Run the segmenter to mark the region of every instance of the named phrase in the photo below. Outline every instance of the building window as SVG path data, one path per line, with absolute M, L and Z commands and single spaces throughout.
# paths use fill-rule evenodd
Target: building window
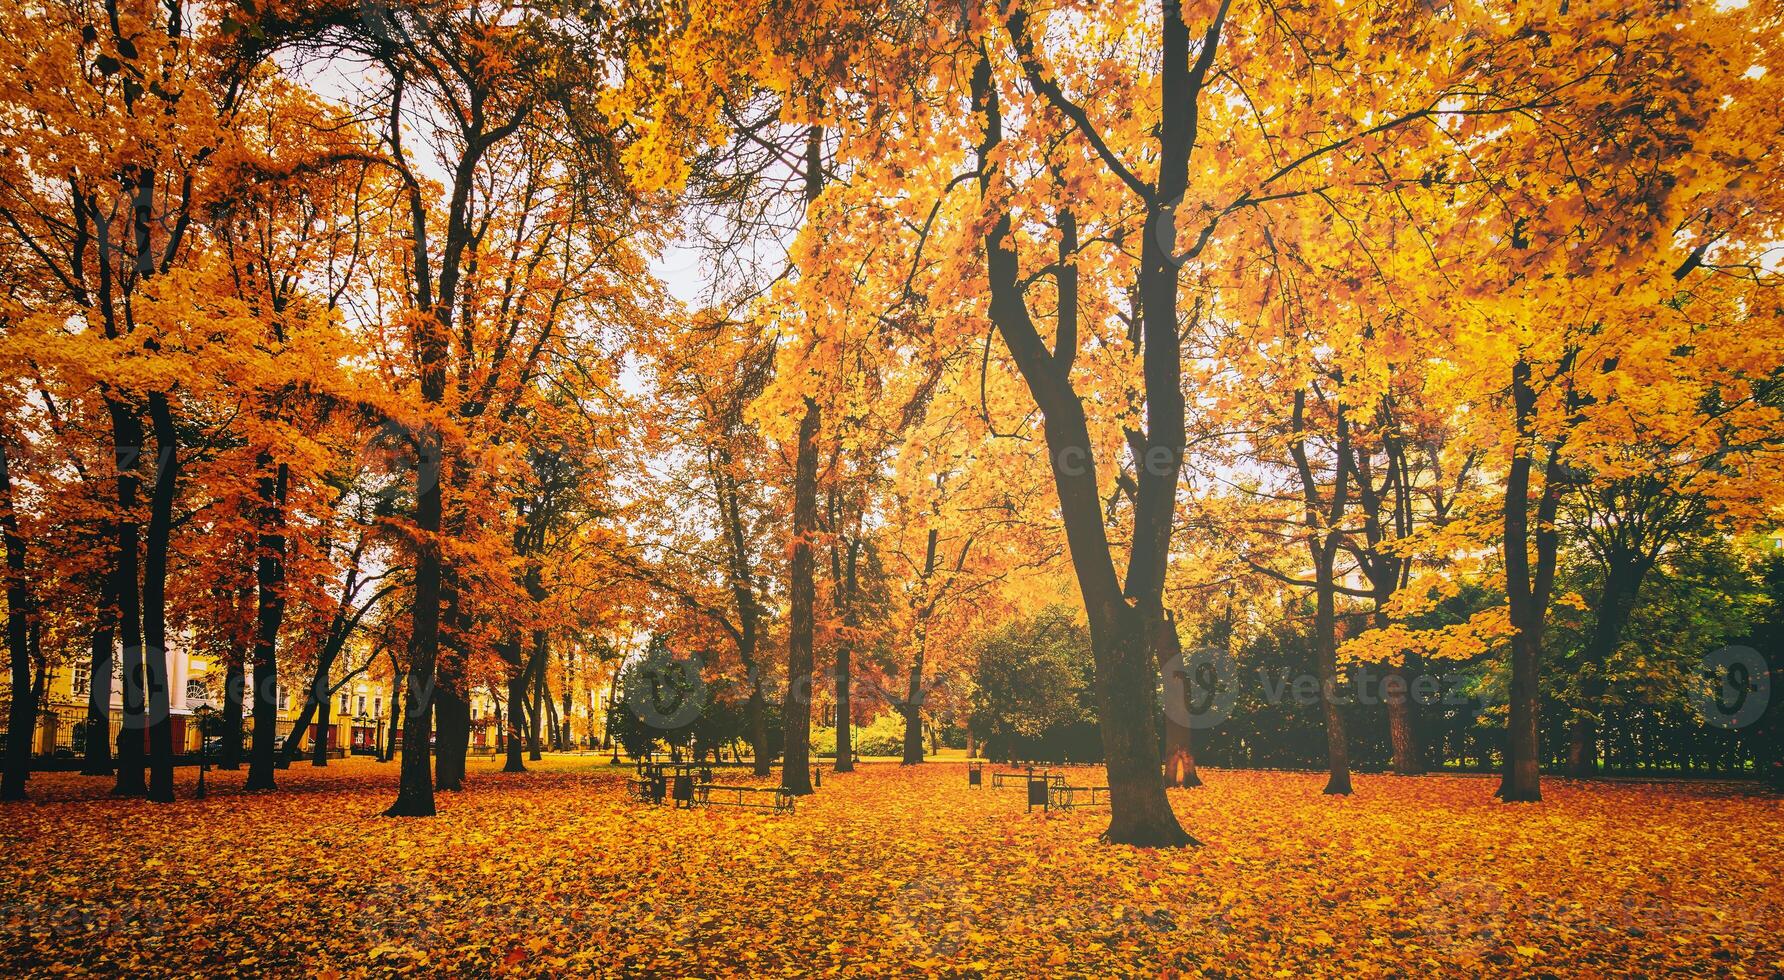
M 202 680 L 188 678 L 186 686 L 186 698 L 188 702 L 208 701 L 208 692 Z
M 277 689 L 276 699 L 277 703 L 277 710 L 284 711 L 289 710 L 290 703 L 288 690 L 281 684 Z
M 373 705 L 374 703 L 374 716 L 378 717 L 382 717 L 382 701 L 381 696 L 374 697 Z
M 366 699 L 365 695 L 361 694 L 357 696 L 357 714 L 364 715 L 366 711 Z
M 78 697 L 86 697 L 90 691 L 90 678 L 89 667 L 73 667 L 72 680 L 72 693 Z
M 346 715 L 348 711 L 349 697 L 346 693 L 339 694 L 339 714 Z

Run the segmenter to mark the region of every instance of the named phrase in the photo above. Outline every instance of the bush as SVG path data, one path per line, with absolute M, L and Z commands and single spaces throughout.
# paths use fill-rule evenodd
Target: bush
M 1073 759 L 1081 762 L 1100 758 L 1101 746 L 1095 719 L 1092 679 L 1094 668 L 1088 632 L 1067 607 L 1053 606 L 1027 619 L 1016 621 L 979 641 L 977 652 L 978 669 L 969 724 L 983 744 L 986 754 L 993 759 Z
M 858 754 L 865 756 L 901 755 L 903 750 L 904 720 L 900 714 L 890 713 L 879 716 L 867 725 L 857 728 L 853 733 L 853 746 Z M 831 751 L 834 752 L 834 731 L 831 735 Z

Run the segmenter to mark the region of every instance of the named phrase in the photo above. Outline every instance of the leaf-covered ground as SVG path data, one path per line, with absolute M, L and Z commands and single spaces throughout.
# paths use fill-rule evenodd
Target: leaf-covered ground
M 1547 783 L 1543 805 L 1498 805 L 1485 778 L 1359 776 L 1353 799 L 1321 797 L 1321 775 L 1211 770 L 1207 787 L 1172 797 L 1202 849 L 1152 852 L 1098 845 L 1099 813 L 1024 814 L 1021 789 L 969 789 L 961 765 L 876 766 L 832 778 L 792 816 L 643 807 L 623 799 L 621 773 L 594 757 L 565 756 L 514 777 L 475 761 L 468 793 L 442 796 L 439 818 L 391 821 L 377 815 L 393 796 L 395 768 L 360 760 L 282 772 L 279 794 L 242 795 L 240 773 L 215 774 L 211 799 L 160 806 L 103 798 L 109 781 L 59 774 L 33 778 L 37 802 L 0 807 L 0 973 L 265 974 L 336 977 L 408 971 L 448 974 L 978 976 L 1622 975 L 1775 976 L 1784 969 L 1784 807 L 1777 798 L 1725 787 Z M 185 796 L 196 773 L 180 770 Z

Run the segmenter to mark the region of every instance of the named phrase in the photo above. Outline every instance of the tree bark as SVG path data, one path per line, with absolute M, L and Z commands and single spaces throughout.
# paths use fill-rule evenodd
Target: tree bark
M 836 748 L 834 771 L 844 773 L 853 771 L 851 674 L 852 670 L 850 645 L 844 641 L 838 648 L 835 656 Z
M 545 707 L 548 697 L 546 674 L 548 655 L 548 646 L 545 632 L 536 630 L 533 635 L 532 686 L 528 702 L 529 717 L 528 754 L 529 761 L 541 761 Z
M 573 687 L 572 680 L 574 663 L 570 662 L 566 668 L 562 696 L 562 708 L 558 715 L 558 736 L 557 747 L 559 751 L 569 751 L 573 748 L 571 727 L 570 723 L 573 697 Z
M 397 752 L 397 740 L 402 716 L 400 708 L 401 695 L 406 685 L 407 671 L 396 669 L 393 655 L 393 671 L 390 701 L 391 714 L 382 752 L 379 758 L 379 762 L 389 762 Z
M 1303 502 L 1306 545 L 1314 573 L 1315 614 L 1311 639 L 1316 670 L 1320 681 L 1322 711 L 1327 743 L 1329 779 L 1323 792 L 1330 795 L 1347 795 L 1352 792 L 1348 767 L 1348 742 L 1338 694 L 1339 676 L 1336 660 L 1336 597 L 1335 562 L 1340 540 L 1338 528 L 1347 506 L 1349 431 L 1341 402 L 1337 411 L 1335 462 L 1329 499 L 1322 499 L 1317 475 L 1310 464 L 1306 436 L 1306 387 L 1294 391 L 1289 449 L 1298 477 Z
M 1581 694 L 1582 703 L 1575 711 L 1569 731 L 1568 774 L 1577 779 L 1595 774 L 1598 767 L 1598 719 L 1603 710 L 1603 699 L 1609 688 L 1603 670 L 1619 645 L 1647 570 L 1647 563 L 1634 555 L 1607 555 L 1604 579 L 1595 609 L 1599 612 L 1583 652 Z
M 415 604 L 403 710 L 404 714 L 398 797 L 386 811 L 386 816 L 433 816 L 436 811 L 430 761 L 435 673 L 439 642 L 442 565 L 438 544 L 432 538 L 439 533 L 441 521 L 441 433 L 429 427 L 417 434 L 418 452 L 416 525 L 422 537 L 417 549 L 415 576 Z M 429 337 L 423 389 L 429 403 L 438 403 L 443 396 L 444 378 L 438 361 L 444 357 L 443 338 Z
M 319 700 L 316 717 L 317 730 L 312 746 L 312 767 L 327 767 L 328 739 L 331 724 L 333 695 L 324 689 Z
M 175 799 L 173 781 L 174 759 L 170 682 L 166 629 L 166 588 L 174 504 L 180 470 L 178 437 L 167 394 L 157 392 L 149 394 L 148 403 L 158 453 L 145 546 L 143 576 L 143 655 L 147 686 L 150 767 L 149 800 L 156 802 L 171 802 Z
M 414 435 L 417 453 L 416 488 L 416 528 L 420 537 L 415 558 L 415 598 L 406 689 L 398 797 L 386 811 L 386 816 L 432 816 L 436 813 L 432 769 L 430 763 L 436 662 L 439 651 L 443 565 L 437 537 L 442 527 L 442 433 L 428 425 Z M 444 361 L 447 354 L 446 325 L 442 311 L 430 311 L 422 331 L 422 391 L 425 402 L 438 405 L 444 399 Z
M 920 764 L 924 761 L 924 752 L 922 726 L 922 708 L 924 697 L 922 676 L 924 665 L 924 653 L 919 639 L 919 649 L 914 658 L 908 673 L 906 697 L 900 706 L 904 721 L 901 764 L 906 766 Z
M 254 723 L 249 770 L 245 788 L 249 790 L 271 790 L 276 788 L 278 668 L 277 643 L 285 606 L 284 588 L 286 546 L 284 504 L 289 470 L 283 463 L 270 473 L 271 455 L 263 452 L 259 460 L 263 472 L 257 484 L 260 500 L 258 553 L 256 567 L 257 609 L 253 677 Z
M 765 698 L 760 678 L 754 680 L 746 709 L 749 721 L 752 753 L 752 774 L 759 777 L 771 775 L 771 752 L 769 748 Z
M 118 796 L 147 796 L 145 747 L 146 709 L 142 662 L 142 623 L 138 571 L 139 527 L 135 517 L 143 436 L 140 420 L 134 409 L 109 397 L 107 402 L 117 460 L 117 517 L 114 523 L 117 539 L 113 565 L 113 589 L 117 598 L 122 660 L 122 699 L 123 718 L 119 738 L 116 780 L 111 794 Z
M 793 509 L 793 542 L 790 565 L 790 608 L 788 652 L 788 689 L 783 705 L 782 787 L 794 795 L 812 794 L 809 765 L 814 626 L 814 562 L 812 537 L 816 530 L 816 484 L 821 413 L 818 403 L 807 395 L 798 434 Z
M 1418 734 L 1416 713 L 1417 707 L 1412 697 L 1406 671 L 1399 666 L 1390 666 L 1384 673 L 1382 684 L 1382 698 L 1387 708 L 1394 772 L 1399 775 L 1418 775 L 1426 772 L 1426 761 Z
M 1504 562 L 1506 569 L 1509 619 L 1512 629 L 1507 745 L 1501 783 L 1496 795 L 1506 802 L 1540 802 L 1540 732 L 1539 677 L 1541 646 L 1559 542 L 1554 522 L 1559 498 L 1559 442 L 1551 441 L 1547 447 L 1546 471 L 1533 529 L 1530 514 L 1530 489 L 1537 394 L 1531 385 L 1531 365 L 1521 357 L 1513 367 L 1512 391 L 1518 446 L 1507 472 L 1503 512 L 1504 528 Z M 1532 542 L 1536 553 L 1534 563 L 1531 557 Z
M 504 772 L 516 773 L 527 771 L 524 760 L 524 738 L 522 721 L 524 714 L 522 708 L 527 696 L 528 672 L 523 665 L 516 668 L 510 675 L 507 682 L 507 707 L 503 722 L 505 729 L 505 757 Z M 518 660 L 518 640 L 514 640 L 515 655 Z
M 1188 696 L 1182 664 L 1181 643 L 1173 616 L 1168 615 L 1159 621 L 1163 635 L 1155 645 L 1156 654 L 1164 659 L 1159 664 L 1164 701 L 1163 712 L 1165 737 L 1164 782 L 1168 788 L 1194 788 L 1202 785 L 1196 766 L 1193 748 L 1193 734 L 1190 723 Z
M 990 316 L 1041 411 L 1068 546 L 1090 627 L 1095 664 L 1095 689 L 1111 802 L 1111 818 L 1104 840 L 1139 846 L 1180 846 L 1194 842 L 1178 822 L 1166 796 L 1152 704 L 1159 659 L 1155 648 L 1174 503 L 1185 435 L 1180 356 L 1175 310 L 1176 268 L 1149 233 L 1143 243 L 1144 368 L 1147 416 L 1126 589 L 1120 584 L 1105 527 L 1092 442 L 1082 402 L 1068 380 L 1077 341 L 1062 318 L 1057 351 L 1050 351 L 1031 320 L 1022 291 L 1019 259 L 1013 249 L 1011 216 L 1003 209 L 985 237 Z M 1001 141 L 1001 117 L 988 54 L 981 48 L 971 81 L 974 110 L 985 126 L 978 152 L 980 197 L 989 197 L 994 170 L 993 152 Z M 1180 79 L 1186 67 L 1187 35 L 1181 16 L 1166 16 L 1164 76 Z M 1175 125 L 1166 127 L 1172 142 L 1161 169 L 1186 174 L 1187 150 Z M 1167 80 L 1164 95 L 1182 100 L 1194 120 L 1189 95 Z M 1076 296 L 1062 299 L 1059 306 L 1076 316 Z
M 733 462 L 728 452 L 719 450 L 712 474 L 721 516 L 727 529 L 727 575 L 737 616 L 733 633 L 740 661 L 746 670 L 751 688 L 746 708 L 747 722 L 752 753 L 752 773 L 763 778 L 772 773 L 762 672 L 757 659 L 761 613 L 742 514 L 739 488 L 730 468 Z
M 1348 746 L 1344 720 L 1338 695 L 1339 678 L 1336 662 L 1335 619 L 1335 604 L 1329 570 L 1316 570 L 1316 577 L 1321 577 L 1321 585 L 1317 588 L 1316 603 L 1314 649 L 1321 687 L 1321 698 L 1327 743 L 1329 778 L 1323 792 L 1329 795 L 1349 795 L 1352 791 L 1348 763 Z
M 790 607 L 788 651 L 788 691 L 783 703 L 782 787 L 794 795 L 811 794 L 809 762 L 814 650 L 815 561 L 813 536 L 817 530 L 817 477 L 821 408 L 809 393 L 804 398 L 805 410 L 797 434 L 792 525 L 793 538 L 789 574 Z M 807 213 L 823 191 L 823 127 L 814 124 L 808 127 L 805 151 L 804 196 Z
M 939 597 L 933 580 L 938 567 L 939 529 L 932 526 L 927 531 L 923 571 L 920 581 L 923 587 L 922 606 L 917 610 L 914 631 L 914 652 L 908 675 L 906 696 L 898 706 L 905 722 L 902 746 L 901 765 L 914 765 L 923 763 L 922 712 L 925 695 L 923 684 L 928 626 Z
M 11 664 L 11 698 L 8 721 L 8 738 L 3 773 L 0 777 L 0 800 L 22 800 L 26 798 L 32 744 L 35 735 L 38 692 L 33 682 L 31 630 L 34 613 L 27 568 L 26 544 L 19 532 L 8 456 L 4 440 L 0 440 L 0 536 L 4 539 L 7 611 L 7 649 Z
M 1180 846 L 1197 842 L 1182 830 L 1164 792 L 1163 770 L 1151 705 L 1157 658 L 1156 641 L 1163 613 L 1122 607 L 1115 612 L 1115 647 L 1098 657 L 1097 701 L 1111 798 L 1112 821 L 1104 836 L 1112 843 L 1126 843 L 1141 846 Z M 1093 626 L 1093 649 L 1100 645 Z
M 231 771 L 239 770 L 241 757 L 241 744 L 243 732 L 243 705 L 246 674 L 247 643 L 244 634 L 232 627 L 226 672 L 222 721 L 222 742 L 219 768 Z M 240 590 L 244 606 L 252 594 L 252 589 L 245 587 Z
M 853 771 L 852 694 L 852 633 L 847 633 L 859 624 L 855 600 L 858 587 L 858 564 L 861 544 L 860 537 L 844 537 L 833 551 L 833 576 L 836 583 L 842 623 L 846 633 L 837 645 L 834 659 L 836 719 L 836 751 L 834 771 L 844 773 Z
M 86 775 L 111 775 L 113 770 L 110 727 L 110 706 L 113 658 L 116 633 L 116 614 L 113 576 L 101 575 L 88 671 L 89 685 L 82 773 Z
M 438 682 L 435 693 L 436 757 L 434 761 L 435 789 L 439 791 L 462 791 L 469 743 L 470 727 L 469 704 L 464 687 L 465 682 L 455 654 L 448 657 L 437 672 Z

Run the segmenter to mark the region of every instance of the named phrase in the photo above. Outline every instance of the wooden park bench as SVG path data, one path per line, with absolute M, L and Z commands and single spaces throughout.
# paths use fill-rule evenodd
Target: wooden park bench
M 793 813 L 795 796 L 782 787 L 763 787 L 705 782 L 694 786 L 695 800 L 700 806 L 726 806 L 770 810 L 777 813 Z
M 1036 778 L 1063 783 L 1065 779 L 1064 774 L 1043 770 L 1037 773 L 1033 768 L 1025 770 L 996 771 L 992 773 L 992 788 L 1000 788 L 1006 785 L 1025 785 L 1028 780 Z
M 1063 774 L 1046 772 L 1029 775 L 1027 782 L 1027 808 L 1030 813 L 1038 805 L 1044 812 L 1059 809 L 1068 810 L 1088 807 L 1109 806 L 1109 792 L 1107 786 L 1075 786 L 1067 784 Z
M 1060 782 L 1050 785 L 1045 809 L 1061 809 L 1068 810 L 1080 808 L 1105 807 L 1110 805 L 1109 790 L 1107 786 L 1072 786 Z
M 695 804 L 695 786 L 700 783 L 711 784 L 712 771 L 709 767 L 686 763 L 670 764 L 649 764 L 640 767 L 640 775 L 628 781 L 628 787 L 637 800 L 660 806 L 667 798 L 677 807 L 692 808 Z
M 667 796 L 667 777 L 660 770 L 641 774 L 627 781 L 628 792 L 638 801 L 660 805 Z

